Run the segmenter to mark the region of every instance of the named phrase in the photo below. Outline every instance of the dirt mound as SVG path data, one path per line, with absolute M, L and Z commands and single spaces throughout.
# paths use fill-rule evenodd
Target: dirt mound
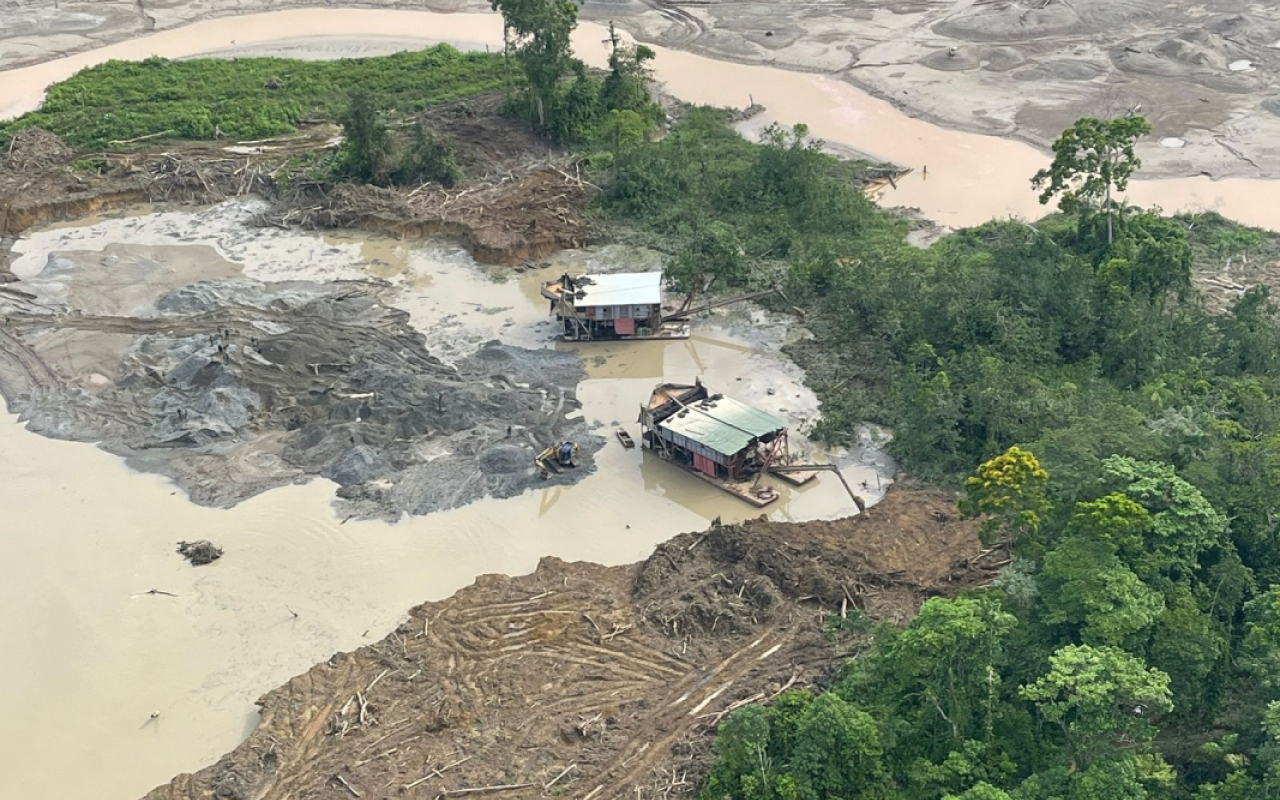
M 649 622 L 672 636 L 699 636 L 725 630 L 738 633 L 770 621 L 794 602 L 812 602 L 825 609 L 855 608 L 871 617 L 901 623 L 912 617 L 925 597 L 956 591 L 952 571 L 958 564 L 965 581 L 998 569 L 1004 563 L 996 550 L 983 556 L 992 563 L 970 563 L 977 529 L 973 523 L 955 518 L 954 499 L 941 492 L 895 491 L 850 524 L 848 520 L 802 523 L 748 522 L 741 526 L 717 526 L 702 534 L 686 534 L 662 545 L 642 567 L 637 578 L 635 596 Z
M 332 658 L 260 699 L 261 722 L 245 743 L 211 767 L 152 791 L 146 800 L 327 797 L 429 798 L 497 791 L 514 800 L 560 794 L 596 798 L 678 798 L 693 795 L 710 760 L 710 734 L 728 711 L 819 680 L 847 657 L 856 640 L 827 638 L 826 622 L 849 603 L 896 620 L 909 617 L 924 597 L 989 579 L 993 569 L 971 564 L 982 551 L 970 524 L 953 521 L 947 495 L 920 489 L 897 489 L 867 515 L 823 524 L 755 523 L 680 536 L 640 565 L 610 568 L 544 559 L 534 574 L 522 577 L 486 576 L 448 600 L 418 606 L 397 630 L 378 644 Z M 727 608 L 736 604 L 758 611 L 699 625 L 691 612 L 676 631 L 661 611 L 696 595 Z
M 74 151 L 54 134 L 39 128 L 27 128 L 14 135 L 10 141 L 3 163 L 4 170 L 15 172 L 27 172 L 33 170 L 41 170 L 67 163 L 74 156 Z
M 316 185 L 284 199 L 259 219 L 264 224 L 310 228 L 355 228 L 402 236 L 446 235 L 460 239 L 478 262 L 513 265 L 547 256 L 562 249 L 581 247 L 586 243 L 588 230 L 582 213 L 595 188 L 578 177 L 554 165 L 544 165 L 502 175 L 490 180 L 473 181 L 454 189 L 401 190 L 362 185 L 341 184 L 328 190 Z
M 200 540 L 193 542 L 182 541 L 178 543 L 177 552 L 194 566 L 206 565 L 219 559 L 223 554 L 223 550 L 207 540 Z

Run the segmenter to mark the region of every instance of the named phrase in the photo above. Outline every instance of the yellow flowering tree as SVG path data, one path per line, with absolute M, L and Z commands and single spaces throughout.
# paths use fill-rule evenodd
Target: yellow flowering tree
M 1001 454 L 983 463 L 965 483 L 965 492 L 959 503 L 960 512 L 967 518 L 986 517 L 980 534 L 988 544 L 999 539 L 1011 540 L 1023 534 L 1035 534 L 1049 507 L 1045 492 L 1049 475 L 1031 451 L 1014 446 Z

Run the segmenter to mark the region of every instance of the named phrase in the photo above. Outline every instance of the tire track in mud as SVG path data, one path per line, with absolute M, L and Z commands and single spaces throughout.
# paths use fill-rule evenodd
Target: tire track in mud
M 678 34 L 668 30 L 667 36 L 672 44 L 687 45 L 710 31 L 709 26 L 700 19 L 682 8 L 678 5 L 667 0 L 644 0 L 644 4 L 655 11 L 659 15 L 682 28 L 682 32 Z
M 0 364 L 7 364 L 13 371 L 0 365 L 0 387 L 8 397 L 23 392 L 33 395 L 33 401 L 38 399 L 38 395 L 54 390 L 61 382 L 60 376 L 49 367 L 35 351 L 7 330 L 0 330 Z M 15 383 L 12 387 L 6 383 L 6 379 Z

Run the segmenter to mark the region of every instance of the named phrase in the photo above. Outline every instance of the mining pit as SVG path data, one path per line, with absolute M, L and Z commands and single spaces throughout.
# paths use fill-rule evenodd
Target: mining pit
M 13 608 L 0 667 L 0 774 L 23 797 L 135 797 L 178 772 L 221 761 L 154 791 L 152 797 L 431 796 L 502 787 L 509 797 L 560 793 L 676 798 L 696 791 L 713 725 L 731 709 L 822 680 L 861 640 L 827 637 L 834 618 L 906 621 L 924 598 L 988 582 L 1006 556 L 981 547 L 946 495 L 904 488 L 859 519 L 835 481 L 784 492 L 767 521 L 742 525 L 755 511 L 607 439 L 657 381 L 702 378 L 806 431 L 819 411 L 796 366 L 772 354 L 796 332 L 763 311 L 702 321 L 688 342 L 556 348 L 535 295 L 539 278 L 564 270 L 635 265 L 653 254 L 562 249 L 588 240 L 578 212 L 590 192 L 565 158 L 514 136 L 479 103 L 427 122 L 491 137 L 470 162 L 471 192 L 280 192 L 268 167 L 295 152 L 332 146 L 333 128 L 321 125 L 267 143 L 184 146 L 143 154 L 103 153 L 98 173 L 67 169 L 73 156 L 53 138 L 27 133 L 0 163 L 1 393 L 26 423 L 0 425 L 0 480 L 8 494 L 0 601 Z M 767 6 L 587 5 L 586 16 L 615 17 L 645 38 L 745 61 L 827 72 L 824 76 L 721 63 L 659 47 L 659 77 L 683 100 L 770 109 L 739 126 L 748 134 L 771 121 L 808 122 L 816 135 L 890 161 L 931 170 L 903 178 L 884 198 L 949 226 L 1041 211 L 1025 182 L 1046 157 L 1015 141 L 940 129 L 852 88 L 855 83 L 924 119 L 1042 144 L 1076 115 L 1147 104 L 1161 135 L 1142 150 L 1154 175 L 1273 175 L 1272 11 L 1044 4 L 1041 8 L 927 1 L 903 8 L 843 4 L 785 21 Z M 0 114 L 32 106 L 48 82 L 105 57 L 252 54 L 289 34 L 283 54 L 315 58 L 383 52 L 445 39 L 479 48 L 502 41 L 494 16 L 326 9 L 205 22 L 12 72 L 0 97 Z M 0 64 L 16 66 L 195 21 L 218 10 L 171 2 L 41 4 L 0 0 Z M 1251 223 L 1280 227 L 1268 181 L 1134 181 L 1129 199 L 1176 209 L 1214 208 Z M 874 502 L 895 470 L 866 430 L 855 448 L 827 453 Z M 564 435 L 586 443 L 585 468 L 543 485 L 525 460 L 540 443 Z M 224 556 L 193 570 L 174 547 L 194 538 L 217 542 Z M 574 47 L 599 64 L 601 28 L 583 24 Z M 527 272 L 487 271 L 474 261 L 511 265 L 542 259 Z M 402 240 L 438 233 L 454 242 Z
M 0 718 L 22 722 L 0 728 L 0 770 L 29 797 L 135 798 L 177 773 L 212 763 L 243 740 L 255 724 L 254 699 L 328 656 L 384 637 L 415 602 L 444 599 L 482 573 L 526 574 L 545 556 L 610 564 L 635 562 L 676 531 L 701 529 L 713 518 L 732 525 L 761 512 L 646 454 L 617 444 L 612 429 L 634 426 L 638 408 L 657 381 L 701 379 L 786 420 L 800 438 L 819 415 L 816 400 L 779 347 L 800 333 L 787 318 L 743 308 L 700 320 L 688 341 L 558 345 L 537 285 L 561 273 L 656 267 L 658 255 L 622 246 L 564 252 L 522 271 L 479 265 L 458 242 L 410 240 L 346 230 L 318 232 L 253 224 L 270 206 L 265 201 L 231 200 L 206 208 L 142 205 L 27 231 L 13 244 L 10 281 L 0 288 L 12 324 L 0 331 L 14 346 L 1 368 L 28 423 L 9 417 L 0 429 L 0 483 L 6 487 L 6 536 L 0 537 L 0 562 L 12 566 L 0 583 L 0 599 L 25 609 L 6 626 L 9 657 L 0 661 Z M 595 451 L 581 468 L 543 483 L 532 470 L 533 443 L 546 433 L 508 423 L 508 412 L 582 433 L 576 440 Z M 442 386 L 462 408 L 460 430 L 429 429 L 406 437 L 377 419 L 375 398 L 333 398 L 319 382 L 359 395 L 374 379 L 403 415 L 432 412 Z M 777 521 L 844 517 L 857 510 L 836 479 L 800 487 L 776 484 L 783 498 L 765 510 Z M 835 462 L 869 502 L 877 500 L 895 471 L 872 434 L 856 450 L 810 453 Z M 195 570 L 175 550 L 179 541 L 214 541 L 225 554 Z M 404 459 L 404 470 L 365 475 L 364 467 L 386 452 Z M 216 375 L 208 384 L 184 375 L 182 361 Z M 306 412 L 305 426 L 289 431 L 292 414 Z M 345 344 L 314 356 L 329 336 Z M 252 392 L 280 406 L 243 402 Z M 83 766 L 73 771 L 55 768 L 66 757 Z M 274 336 L 291 346 L 267 349 Z
M 389 304 L 390 285 L 372 280 L 265 282 L 248 278 L 209 247 L 110 245 L 99 252 L 69 251 L 49 255 L 38 272 L 23 277 L 0 296 L 0 388 L 29 430 L 52 437 L 97 443 L 138 469 L 170 476 L 194 503 L 225 507 L 275 487 L 321 475 L 335 482 L 341 516 L 389 519 L 451 508 L 482 497 L 509 497 L 540 484 L 532 456 L 552 442 L 574 440 L 582 447 L 582 467 L 550 478 L 561 483 L 588 474 L 601 439 L 587 433 L 574 392 L 585 372 L 573 354 L 513 347 L 493 341 L 451 364 L 432 355 L 404 312 Z

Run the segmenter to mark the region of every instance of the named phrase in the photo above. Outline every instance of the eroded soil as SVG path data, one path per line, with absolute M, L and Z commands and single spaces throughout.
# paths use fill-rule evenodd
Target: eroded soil
M 245 743 L 206 770 L 179 777 L 148 795 L 148 800 L 211 798 L 440 797 L 482 787 L 505 786 L 503 797 L 530 798 L 563 793 L 581 797 L 676 797 L 692 795 L 708 763 L 710 732 L 729 710 L 819 681 L 861 646 L 858 638 L 831 639 L 823 632 L 832 615 L 864 613 L 874 619 L 903 623 L 925 599 L 989 581 L 1006 556 L 981 549 L 972 524 L 955 519 L 953 499 L 935 490 L 899 487 L 864 515 L 834 522 L 788 523 L 753 522 L 678 536 L 638 565 L 611 568 L 544 558 L 535 573 L 522 577 L 486 576 L 447 600 L 417 606 L 395 632 L 375 645 L 333 657 L 261 698 L 261 722 Z

